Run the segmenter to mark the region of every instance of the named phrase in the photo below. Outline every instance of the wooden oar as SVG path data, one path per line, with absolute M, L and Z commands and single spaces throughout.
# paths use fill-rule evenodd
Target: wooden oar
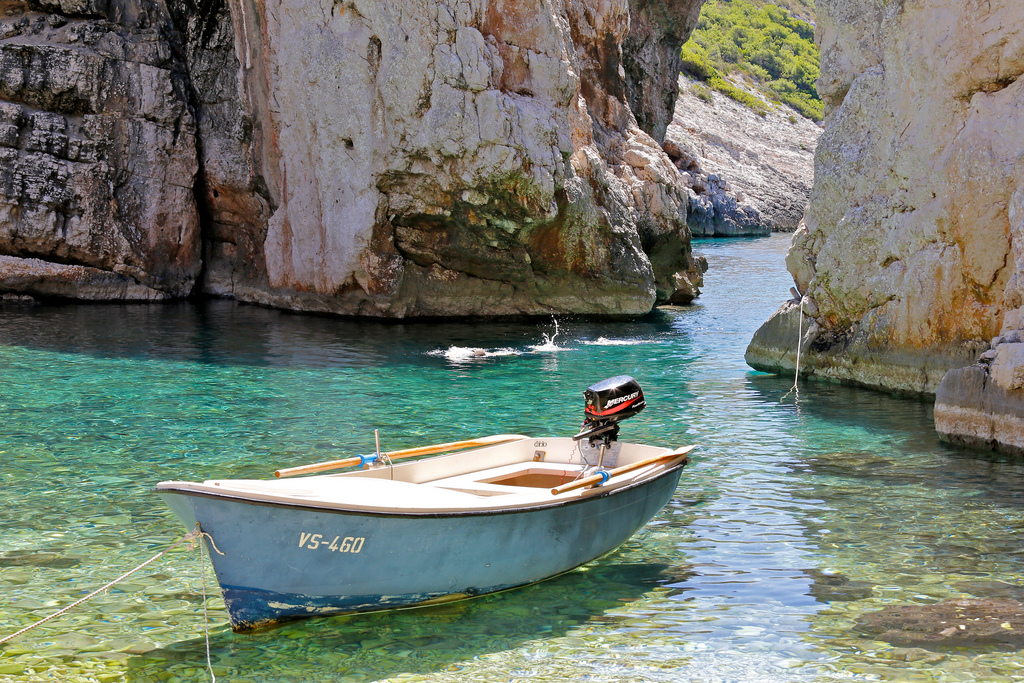
M 382 453 L 392 460 L 456 450 L 500 444 L 527 438 L 521 435 L 510 435 L 506 434 L 486 437 L 470 440 L 433 445 L 390 452 Z M 358 456 L 349 458 L 275 470 L 275 477 L 287 477 L 347 467 L 364 463 L 364 458 Z
M 610 478 L 648 466 L 671 461 L 687 454 L 697 447 L 694 445 L 689 445 L 661 455 L 654 456 L 601 473 L 589 476 L 551 489 L 551 493 L 555 495 L 596 484 L 602 483 Z

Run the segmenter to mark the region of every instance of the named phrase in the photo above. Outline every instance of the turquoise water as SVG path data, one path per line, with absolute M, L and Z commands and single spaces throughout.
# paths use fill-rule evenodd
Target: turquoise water
M 792 381 L 753 373 L 741 358 L 754 329 L 790 294 L 783 262 L 788 236 L 699 243 L 695 249 L 709 258 L 705 292 L 692 307 L 664 309 L 636 322 L 600 323 L 572 320 L 514 323 L 377 325 L 303 316 L 222 302 L 157 306 L 65 306 L 0 309 L 0 555 L 0 637 L 49 614 L 155 554 L 184 533 L 150 490 L 157 480 L 271 476 L 273 469 L 370 451 L 377 427 L 387 450 L 503 432 L 566 436 L 580 424 L 583 388 L 612 374 L 633 374 L 646 390 L 648 410 L 624 424 L 622 439 L 669 446 L 696 443 L 702 447 L 669 505 L 622 549 L 576 572 L 527 588 L 434 608 L 304 621 L 252 636 L 231 633 L 216 586 L 208 584 L 211 658 L 219 681 L 775 681 L 888 680 L 899 681 L 1024 680 L 1021 653 L 1007 647 L 900 647 L 863 632 L 856 619 L 891 605 L 928 605 L 947 599 L 1024 593 L 1024 464 L 939 445 L 926 404 L 850 388 L 810 382 L 787 396 Z M 0 680 L 206 681 L 202 575 L 197 552 L 180 549 L 65 616 L 0 647 Z

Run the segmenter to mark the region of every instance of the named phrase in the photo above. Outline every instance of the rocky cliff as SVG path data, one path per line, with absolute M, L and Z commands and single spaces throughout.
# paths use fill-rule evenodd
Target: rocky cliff
M 793 372 L 800 305 L 805 311 L 802 372 L 889 390 L 925 395 L 934 394 L 947 370 L 972 363 L 1000 331 L 1020 327 L 1024 233 L 1021 209 L 1024 193 L 1024 71 L 1024 6 L 1016 0 L 880 2 L 873 0 L 819 0 L 817 36 L 823 54 L 819 91 L 826 103 L 826 127 L 816 150 L 814 183 L 804 225 L 797 231 L 787 264 L 796 282 L 798 299 L 787 303 L 755 334 L 746 359 L 755 368 L 779 372 Z
M 645 312 L 656 302 L 687 302 L 696 295 L 701 271 L 690 255 L 686 191 L 659 143 L 674 103 L 679 44 L 691 30 L 703 0 L 618 1 L 424 0 L 394 4 L 356 0 L 285 0 L 270 6 L 259 0 L 170 0 L 166 5 L 145 0 L 7 0 L 0 47 L 0 140 L 8 180 L 0 191 L 0 290 L 33 294 L 112 299 L 178 297 L 193 290 L 291 309 L 384 317 L 534 314 L 557 312 L 628 315 Z M 669 89 L 660 75 L 665 69 L 673 70 Z
M 640 127 L 659 142 L 664 142 L 667 129 L 673 119 L 679 90 L 678 79 L 681 66 L 680 48 L 697 25 L 700 10 L 704 0 L 697 2 L 690 0 L 630 0 L 630 27 L 623 43 L 622 53 L 627 99 Z
M 813 156 L 821 130 L 817 124 L 784 106 L 764 103 L 768 113 L 761 114 L 682 75 L 679 79 L 679 94 L 672 123 L 668 128 L 664 148 L 680 171 L 690 199 L 689 227 L 693 236 L 749 236 L 766 235 L 773 231 L 794 231 L 802 218 L 807 204 L 813 177 Z
M 159 5 L 145 0 L 126 6 L 115 0 L 6 0 L 0 6 L 0 252 L 0 290 L 85 298 L 158 299 L 188 295 L 201 268 L 199 220 L 192 190 L 196 171 L 195 122 L 187 102 L 187 84 Z

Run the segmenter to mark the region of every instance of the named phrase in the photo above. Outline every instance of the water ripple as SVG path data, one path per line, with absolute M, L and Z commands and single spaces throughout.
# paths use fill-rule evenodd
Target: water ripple
M 1024 595 L 1024 559 L 1018 535 L 1024 526 L 1024 467 L 1019 461 L 944 448 L 935 439 L 929 405 L 845 387 L 812 383 L 787 396 L 792 381 L 749 371 L 741 357 L 752 332 L 787 297 L 791 282 L 782 265 L 787 237 L 694 243 L 710 262 L 706 290 L 694 306 L 666 308 L 632 322 L 374 324 L 301 316 L 222 301 L 161 306 L 56 306 L 0 310 L 0 475 L 6 501 L 0 515 L 0 635 L 15 630 L 138 563 L 180 536 L 180 527 L 149 491 L 162 478 L 266 477 L 276 468 L 369 451 L 377 427 L 389 449 L 502 432 L 572 434 L 582 418 L 582 389 L 603 378 L 630 373 L 642 382 L 649 408 L 623 425 L 623 439 L 671 446 L 697 442 L 700 448 L 670 504 L 620 550 L 575 572 L 520 590 L 422 610 L 314 620 L 247 637 L 230 633 L 219 597 L 213 603 L 212 657 L 219 676 L 232 681 L 367 681 L 564 680 L 626 681 L 1024 680 L 1017 654 L 990 647 L 936 651 L 901 648 L 858 634 L 856 618 L 889 605 L 928 604 L 950 598 Z M 179 552 L 81 609 L 7 647 L 0 659 L 0 680 L 200 680 L 205 659 L 197 557 Z

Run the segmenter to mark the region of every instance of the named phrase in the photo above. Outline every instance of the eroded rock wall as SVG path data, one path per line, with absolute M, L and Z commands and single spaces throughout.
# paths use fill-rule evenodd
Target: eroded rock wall
M 193 192 L 196 171 L 195 124 L 187 103 L 186 84 L 167 13 L 157 1 L 8 0 L 0 3 L 0 255 L 0 290 L 85 299 L 149 300 L 187 296 L 201 269 L 199 224 Z
M 686 196 L 677 171 L 629 107 L 632 97 L 645 127 L 659 136 L 675 102 L 658 70 L 677 68 L 671 56 L 691 29 L 703 0 L 661 2 L 460 0 L 384 3 L 365 0 L 289 0 L 269 5 L 260 0 L 126 0 L 90 5 L 94 0 L 32 0 L 33 6 L 5 3 L 11 25 L 0 33 L 0 147 L 10 180 L 0 191 L 8 207 L 0 217 L 0 254 L 22 260 L 0 262 L 0 289 L 83 298 L 160 298 L 186 295 L 197 285 L 205 293 L 300 310 L 383 317 L 538 314 L 558 311 L 626 316 L 646 312 L 656 301 L 685 302 L 695 297 L 702 272 L 690 255 Z M 56 294 L 51 275 L 63 266 Z
M 232 0 L 203 27 L 189 10 L 188 49 L 197 90 L 204 187 L 202 203 L 214 226 L 207 244 L 206 291 L 270 305 L 306 310 L 382 317 L 537 314 L 555 312 L 631 315 L 649 310 L 656 300 L 688 301 L 695 295 L 700 273 L 690 255 L 685 223 L 687 202 L 676 171 L 655 141 L 639 128 L 627 102 L 622 44 L 630 25 L 628 3 L 529 3 L 500 0 L 469 2 L 286 2 L 271 13 L 260 1 Z M 234 59 L 235 81 L 219 78 Z
M 660 143 L 664 142 L 668 126 L 672 123 L 679 91 L 678 79 L 681 67 L 681 48 L 697 24 L 702 3 L 685 0 L 630 0 L 630 27 L 623 43 L 623 65 L 626 77 L 625 82 L 628 102 L 640 127 Z
M 1002 329 L 1007 315 L 1021 307 L 1022 225 L 1014 210 L 1024 187 L 1024 58 L 1024 6 L 1016 0 L 880 2 L 872 0 L 822 0 L 817 5 L 822 64 L 819 92 L 827 104 L 826 126 L 816 151 L 814 183 L 804 225 L 797 232 L 787 261 L 807 313 L 801 371 L 899 392 L 933 395 L 947 370 L 970 364 Z M 748 363 L 759 369 L 791 372 L 795 358 L 797 304 L 788 303 L 755 336 L 747 352 Z
M 287 1 L 271 13 L 259 2 L 232 0 L 235 52 L 239 57 L 242 112 L 258 122 L 247 148 L 253 175 L 222 181 L 204 160 L 209 187 L 260 184 L 267 192 L 254 211 L 236 213 L 208 194 L 211 215 L 231 214 L 231 221 L 255 236 L 251 253 L 213 242 L 209 271 L 239 299 L 299 309 L 374 316 L 510 315 L 561 312 L 631 315 L 649 310 L 656 300 L 686 300 L 694 295 L 697 276 L 689 251 L 685 225 L 686 197 L 676 184 L 677 174 L 654 140 L 638 127 L 628 105 L 621 47 L 629 27 L 628 3 L 485 1 L 388 3 Z

